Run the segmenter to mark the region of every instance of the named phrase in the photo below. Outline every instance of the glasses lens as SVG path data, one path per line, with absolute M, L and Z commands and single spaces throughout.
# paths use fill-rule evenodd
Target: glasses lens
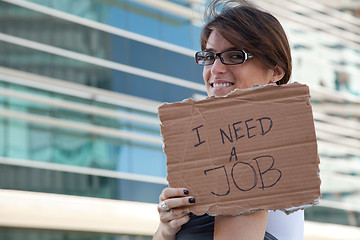
M 227 51 L 222 53 L 221 56 L 225 64 L 240 64 L 244 62 L 245 60 L 245 55 L 243 51 L 235 50 L 231 51 Z
M 205 51 L 201 51 L 196 53 L 195 58 L 197 63 L 203 65 L 210 65 L 214 63 L 215 58 L 214 53 Z

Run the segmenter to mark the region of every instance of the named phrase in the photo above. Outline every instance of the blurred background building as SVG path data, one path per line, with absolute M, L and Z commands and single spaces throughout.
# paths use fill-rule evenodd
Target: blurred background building
M 189 97 L 202 98 L 206 93 L 202 83 L 202 67 L 194 64 L 193 53 L 198 50 L 204 1 L 200 0 L 0 0 L 0 235 L 0 239 L 12 240 L 85 239 L 149 239 L 158 224 L 156 206 L 160 192 L 166 185 L 166 159 L 162 149 L 157 108 L 161 103 L 179 101 Z M 306 210 L 306 239 L 358 239 L 360 222 L 360 0 L 252 0 L 257 4 L 277 16 L 288 34 L 293 54 L 293 80 L 310 85 L 319 150 L 323 197 L 319 205 Z M 331 229 L 341 233 L 340 237 L 335 236 Z

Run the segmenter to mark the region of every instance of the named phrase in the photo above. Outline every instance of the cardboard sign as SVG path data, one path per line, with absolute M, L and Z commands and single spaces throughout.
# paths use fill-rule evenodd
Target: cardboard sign
M 316 138 L 308 86 L 297 83 L 279 86 L 270 85 L 253 89 L 237 90 L 225 97 L 212 97 L 197 102 L 191 99 L 181 102 L 161 105 L 158 110 L 161 123 L 161 132 L 164 142 L 164 151 L 167 157 L 168 180 L 170 187 L 184 187 L 189 189 L 191 195 L 196 198 L 196 204 L 185 210 L 190 211 L 197 215 L 208 213 L 212 215 L 234 215 L 259 210 L 281 210 L 289 212 L 315 204 L 320 196 L 319 162 Z

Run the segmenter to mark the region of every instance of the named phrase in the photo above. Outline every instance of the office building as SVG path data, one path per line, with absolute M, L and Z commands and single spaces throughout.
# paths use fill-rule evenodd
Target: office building
M 199 39 L 202 22 L 203 0 L 64 0 L 60 1 L 36 0 L 0 0 L 0 180 L 0 200 L 10 217 L 0 220 L 0 239 L 149 239 L 156 224 L 156 205 L 159 193 L 166 185 L 166 158 L 163 152 L 157 110 L 160 103 L 180 101 L 190 97 L 197 99 L 205 97 L 206 93 L 202 81 L 202 67 L 195 64 L 193 54 L 200 48 Z M 349 0 L 337 5 L 335 1 L 317 1 L 309 5 L 306 1 L 281 1 L 259 0 L 253 2 L 272 12 L 279 18 L 288 34 L 292 49 L 294 69 L 292 80 L 308 84 L 311 89 L 321 163 L 323 201 L 320 206 L 309 209 L 306 213 L 307 220 L 359 226 L 360 181 L 360 110 L 360 47 L 358 35 L 360 20 L 357 16 L 360 8 Z M 16 216 L 34 216 L 36 212 L 37 218 L 16 218 Z M 69 214 L 73 214 L 73 222 L 69 221 Z

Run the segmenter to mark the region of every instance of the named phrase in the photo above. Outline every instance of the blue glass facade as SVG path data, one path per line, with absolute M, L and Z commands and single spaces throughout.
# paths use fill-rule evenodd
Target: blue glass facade
M 203 89 L 181 86 L 181 81 L 202 84 L 202 68 L 195 64 L 191 52 L 198 48 L 199 29 L 188 20 L 132 1 L 83 1 L 27 1 L 17 4 L 0 1 L 1 33 L 4 37 L 0 42 L 0 65 L 4 70 L 0 77 L 0 107 L 3 113 L 0 117 L 0 189 L 6 189 L 83 196 L 141 202 L 157 203 L 160 191 L 165 187 L 166 161 L 162 148 L 156 109 L 162 102 L 180 101 L 195 94 L 204 94 Z M 18 230 L 19 234 L 15 234 L 11 229 L 3 228 L 0 233 L 8 239 L 24 239 L 20 236 L 45 236 L 40 239 L 64 239 L 66 233 Z M 100 235 L 90 239 L 133 239 L 126 235 L 114 237 Z M 134 180 L 116 173 L 134 174 Z M 81 235 L 67 234 L 75 239 L 83 239 Z M 21 77 L 9 74 L 14 69 Z M 46 78 L 47 84 L 41 83 L 38 78 Z M 180 82 L 174 85 L 170 82 L 172 78 Z M 78 94 L 72 92 L 72 86 L 76 86 Z M 94 168 L 108 173 L 94 172 Z M 156 176 L 158 180 L 145 180 Z M 48 13 L 49 8 L 57 11 Z
M 82 18 L 91 20 L 124 30 L 150 37 L 156 39 L 174 44 L 191 49 L 199 49 L 199 36 L 201 29 L 190 22 L 190 20 L 179 17 L 164 11 L 159 10 L 130 0 L 114 0 L 98 1 L 84 0 L 75 2 L 70 0 L 59 1 L 53 0 L 33 0 L 29 1 L 35 3 L 71 14 Z M 169 1 L 188 7 L 190 5 L 185 1 Z
M 201 73 L 202 69 L 194 63 L 193 57 L 120 36 L 94 29 L 27 9 L 21 9 L 23 15 L 11 17 L 13 12 L 20 8 L 11 4 L 1 2 L 1 6 L 5 14 L 9 16 L 10 22 L 1 26 L 0 32 L 21 38 L 82 54 L 96 58 L 126 65 L 162 74 L 195 82 L 202 83 Z M 178 101 L 188 97 L 200 91 L 183 88 L 169 84 L 104 67 L 98 65 L 32 49 L 25 46 L 17 46 L 11 43 L 2 42 L 3 56 L 9 56 L 1 60 L 1 65 L 7 67 L 78 83 L 159 101 Z M 166 25 L 158 17 L 143 15 L 135 13 L 131 14 L 126 9 L 110 8 L 109 6 L 96 8 L 90 6 L 88 10 L 96 10 L 93 15 L 101 15 L 112 9 L 121 11 L 112 18 L 109 24 L 121 22 L 121 18 L 125 15 L 129 22 L 133 22 L 134 27 L 127 27 L 132 31 L 146 35 L 146 31 L 156 29 L 153 25 Z M 188 22 L 181 22 L 180 26 L 188 26 L 186 31 L 179 30 L 176 24 L 167 27 L 165 36 L 170 36 L 175 41 L 170 43 L 178 44 L 178 40 L 185 44 L 196 28 Z M 160 40 L 166 40 L 158 34 L 157 34 Z M 99 12 L 98 9 L 106 9 Z M 141 23 L 151 24 L 149 26 Z M 29 15 L 32 20 L 28 20 Z
M 163 102 L 176 102 L 198 94 L 206 95 L 202 84 L 202 67 L 194 64 L 193 53 L 199 49 L 200 28 L 191 19 L 132 0 L 31 0 L 14 3 L 0 0 L 0 189 L 8 189 L 153 203 L 157 203 L 159 194 L 165 186 L 166 168 L 166 158 L 163 152 L 156 108 Z M 92 238 L 87 235 L 19 230 L 18 236 L 12 229 L 0 228 L 0 239 L 23 239 L 30 234 L 35 239 L 65 239 L 132 239 L 136 237 L 127 235 L 117 236 L 98 235 Z M 320 158 L 326 161 L 337 159 L 349 160 L 353 163 L 358 160 L 359 153 L 352 143 L 350 148 L 340 149 L 338 154 L 331 145 L 322 144 L 330 139 L 320 131 L 318 135 Z M 349 215 L 342 210 L 321 207 L 307 209 L 306 218 L 322 222 L 331 221 L 336 223 L 351 224 Z M 313 62 L 303 61 L 297 46 L 293 47 L 295 81 L 313 81 L 317 74 L 309 76 L 303 70 L 318 68 L 314 63 L 309 69 L 307 65 Z M 326 188 L 322 198 L 341 202 L 352 195 L 356 202 L 358 192 L 356 184 L 349 189 L 333 190 L 333 185 L 342 185 L 340 181 Z M 322 104 L 339 104 L 342 100 L 325 99 L 315 94 L 311 97 L 315 110 Z M 168 2 L 189 8 L 189 1 L 173 0 Z M 355 170 L 343 174 L 355 178 L 359 174 Z M 346 100 L 347 105 L 358 106 L 358 101 Z M 350 212 L 355 214 L 356 223 L 360 223 L 358 212 Z M 329 120 L 315 119 L 319 125 Z M 325 69 L 327 74 L 334 72 L 333 68 Z M 342 117 L 337 112 L 328 115 Z M 287 29 L 290 34 L 300 33 Z

